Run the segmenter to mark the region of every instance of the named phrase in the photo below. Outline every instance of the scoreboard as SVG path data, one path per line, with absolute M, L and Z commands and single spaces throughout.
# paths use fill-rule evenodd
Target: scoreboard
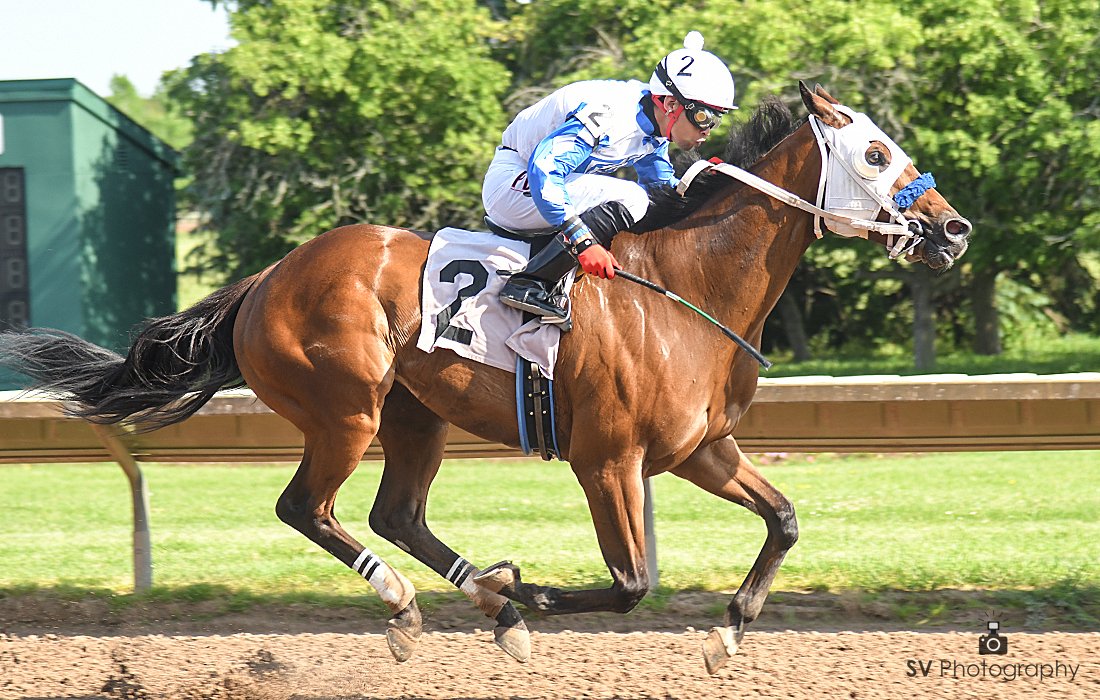
M 0 168 L 0 330 L 27 327 L 30 321 L 29 288 L 27 254 L 25 181 L 23 168 Z

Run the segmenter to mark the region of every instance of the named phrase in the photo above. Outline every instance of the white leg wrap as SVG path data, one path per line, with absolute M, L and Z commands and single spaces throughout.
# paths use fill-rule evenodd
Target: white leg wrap
M 458 557 L 452 565 L 445 577 L 449 581 L 457 587 L 461 588 L 466 579 L 473 573 L 477 572 L 476 568 L 462 557 Z
M 507 602 L 506 598 L 495 593 L 476 583 L 474 579 L 480 571 L 462 557 L 458 557 L 449 569 L 445 577 L 450 582 L 462 591 L 483 613 L 492 618 L 496 616 Z
M 409 604 L 415 595 L 415 590 L 411 583 L 402 575 L 393 569 L 370 550 L 364 548 L 351 567 L 371 584 L 385 603 L 395 612 L 400 611 Z

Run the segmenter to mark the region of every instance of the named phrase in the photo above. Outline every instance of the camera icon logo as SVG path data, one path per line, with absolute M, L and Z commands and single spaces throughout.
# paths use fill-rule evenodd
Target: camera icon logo
M 1003 655 L 1007 653 L 1008 649 L 1008 642 L 1007 638 L 999 633 L 1000 623 L 997 621 L 988 621 L 987 624 L 989 633 L 979 637 L 979 655 Z

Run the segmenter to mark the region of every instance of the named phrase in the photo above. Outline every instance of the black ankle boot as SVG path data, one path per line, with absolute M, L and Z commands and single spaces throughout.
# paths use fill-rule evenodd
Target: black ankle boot
M 576 261 L 562 241 L 560 235 L 555 234 L 543 249 L 533 256 L 523 270 L 512 274 L 499 293 L 501 302 L 514 308 L 541 316 L 546 323 L 565 323 L 568 319 L 568 300 L 558 287 L 563 278 L 576 267 Z

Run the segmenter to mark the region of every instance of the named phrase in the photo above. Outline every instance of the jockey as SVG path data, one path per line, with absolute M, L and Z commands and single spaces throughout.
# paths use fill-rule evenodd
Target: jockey
M 554 289 L 579 261 L 584 272 L 611 279 L 618 263 L 608 249 L 613 236 L 641 219 L 649 205 L 648 188 L 678 184 L 667 152 L 671 141 L 684 151 L 699 147 L 734 103 L 734 81 L 724 61 L 703 49 L 703 36 L 694 30 L 685 37 L 684 48 L 673 51 L 660 61 L 648 82 L 600 80 L 568 84 L 518 114 L 506 130 L 483 182 L 483 202 L 490 222 L 530 239 L 544 234 L 546 246 L 534 254 L 524 269 L 511 276 L 499 295 L 504 304 L 542 316 L 545 323 L 561 323 L 568 319 L 568 300 Z M 639 180 L 615 178 L 616 171 L 631 165 Z

